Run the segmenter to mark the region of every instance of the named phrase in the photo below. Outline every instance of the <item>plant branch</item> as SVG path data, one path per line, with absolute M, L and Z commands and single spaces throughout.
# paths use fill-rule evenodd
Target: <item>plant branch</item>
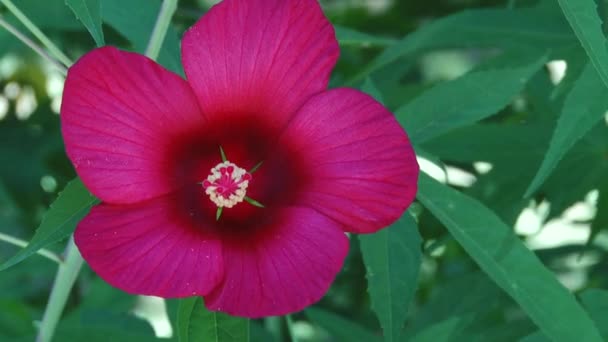
M 73 240 L 73 235 L 69 241 L 65 253 L 65 262 L 59 267 L 43 317 L 36 340 L 36 342 L 50 342 L 60 318 L 70 293 L 83 263 L 83 260 Z
M 41 31 L 30 19 L 13 4 L 11 0 L 0 0 L 0 1 L 22 24 L 45 46 L 49 51 L 58 60 L 66 67 L 70 66 L 72 63 L 70 59 Z
M 161 7 L 158 17 L 147 47 L 144 54 L 152 59 L 156 60 L 159 54 L 172 18 L 177 8 L 177 0 L 164 0 Z
M 44 59 L 46 60 L 56 67 L 63 75 L 67 74 L 67 67 L 50 55 L 41 47 L 34 42 L 22 33 L 16 28 L 10 24 L 0 15 L 0 26 L 7 30 L 7 31 L 13 35 L 31 49 Z
M 24 240 L 2 233 L 0 233 L 0 240 L 19 247 L 23 248 L 27 246 L 28 242 Z M 36 253 L 40 255 L 61 265 L 63 262 L 62 258 L 57 254 L 47 249 L 44 248 L 37 251 Z

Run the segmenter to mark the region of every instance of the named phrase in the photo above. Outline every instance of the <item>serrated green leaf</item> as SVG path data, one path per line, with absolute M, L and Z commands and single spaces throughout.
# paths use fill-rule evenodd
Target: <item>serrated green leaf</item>
M 30 242 L 26 247 L 0 265 L 0 271 L 4 270 L 22 261 L 33 254 L 40 249 L 64 239 L 70 235 L 74 230 L 77 224 L 89 211 L 91 207 L 97 200 L 94 196 L 92 196 L 79 179 L 75 179 L 68 184 L 48 210 Z
M 561 113 L 547 152 L 541 165 L 537 173 L 525 193 L 525 197 L 531 196 L 546 179 L 562 158 L 575 144 L 580 139 L 594 126 L 603 119 L 608 107 L 608 93 L 597 73 L 597 72 L 590 63 L 584 69 L 582 73 L 575 83 L 573 88 L 566 98 L 563 109 Z
M 415 294 L 422 256 L 421 249 L 421 240 L 416 223 L 407 211 L 396 223 L 389 227 L 373 234 L 358 236 L 361 244 L 361 250 L 366 268 L 368 287 L 373 308 L 383 328 L 385 341 L 400 341 L 401 332 L 410 304 Z
M 576 44 L 576 37 L 567 28 L 565 20 L 557 12 L 537 9 L 478 9 L 464 11 L 442 18 L 423 26 L 388 48 L 359 73 L 349 80 L 349 84 L 363 79 L 372 72 L 384 67 L 400 59 L 431 50 L 441 48 L 456 48 L 489 47 L 518 49 L 522 48 L 551 49 L 569 47 Z
M 452 235 L 490 278 L 517 302 L 528 315 L 546 335 L 556 341 L 603 341 L 594 324 L 572 295 L 519 239 L 510 228 L 503 223 L 496 215 L 477 201 L 434 180 L 424 174 L 420 175 L 418 198 L 424 206 L 443 223 Z
M 102 5 L 102 17 L 103 21 L 115 29 L 131 42 L 137 52 L 144 53 L 149 41 L 150 34 L 154 27 L 157 19 L 161 4 L 160 0 L 103 0 Z M 158 62 L 170 70 L 183 75 L 183 71 L 181 63 L 178 33 L 171 25 L 168 30 L 158 58 Z
M 380 37 L 365 33 L 346 27 L 338 25 L 334 25 L 336 37 L 338 41 L 341 46 L 361 46 L 365 47 L 374 46 L 389 46 L 395 44 L 398 40 L 382 37 Z
M 437 85 L 403 106 L 396 111 L 397 118 L 407 131 L 410 138 L 415 144 L 424 142 L 458 127 L 466 126 L 496 113 L 510 103 L 515 95 L 523 89 L 526 83 L 542 66 L 546 60 L 545 56 L 540 57 L 536 56 L 531 60 L 527 60 L 518 66 L 476 71 L 464 75 L 454 80 Z
M 213 312 L 206 309 L 201 298 L 197 297 L 193 297 L 180 300 L 177 317 L 177 333 L 179 342 L 195 342 L 199 341 L 212 342 L 245 342 L 249 341 L 249 320 L 244 318 L 230 316 L 220 312 Z
M 329 332 L 337 341 L 362 342 L 382 342 L 381 338 L 372 332 L 356 323 L 350 321 L 330 312 L 317 308 L 311 307 L 305 310 L 306 315 L 309 319 Z
M 606 38 L 602 31 L 602 22 L 597 11 L 597 3 L 593 0 L 558 0 L 559 4 L 562 9 L 565 16 L 581 44 L 587 53 L 591 62 L 598 73 L 605 86 L 608 87 L 608 64 L 605 62 L 608 61 L 608 50 L 606 44 Z
M 71 9 L 79 20 L 80 20 L 90 33 L 94 39 L 98 47 L 105 45 L 104 34 L 102 29 L 101 10 L 101 5 L 99 0 L 65 0 L 66 5 Z

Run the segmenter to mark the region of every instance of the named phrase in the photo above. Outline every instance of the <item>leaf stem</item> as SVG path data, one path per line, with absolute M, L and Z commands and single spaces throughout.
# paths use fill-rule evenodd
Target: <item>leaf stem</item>
M 7 30 L 8 32 L 12 34 L 18 39 L 35 52 L 53 65 L 65 76 L 67 73 L 67 68 L 60 62 L 47 53 L 43 48 L 38 45 L 22 33 L 16 28 L 10 24 L 0 15 L 0 26 Z
M 9 234 L 0 233 L 0 240 L 19 247 L 23 248 L 27 246 L 28 242 L 24 240 L 8 235 Z M 63 262 L 62 258 L 57 254 L 47 249 L 44 248 L 37 251 L 36 253 L 40 255 L 61 265 Z
M 286 315 L 285 318 L 286 323 L 288 332 L 291 340 L 291 342 L 298 342 L 298 340 L 295 335 L 294 327 L 294 323 L 291 315 Z
M 34 23 L 9 0 L 0 0 L 0 1 L 32 34 L 48 49 L 50 53 L 66 67 L 70 66 L 72 63 L 70 59 L 41 31 Z
M 283 328 L 282 321 L 280 316 L 274 316 L 272 317 L 267 317 L 264 321 L 265 328 L 269 331 L 276 341 L 282 341 L 283 335 Z
M 158 56 L 163 43 L 172 18 L 177 8 L 177 0 L 164 0 L 161 7 L 158 17 L 147 47 L 144 54 L 152 59 L 157 59 Z
M 83 260 L 75 244 L 72 236 L 69 241 L 65 253 L 65 262 L 59 267 L 43 317 L 36 340 L 36 342 L 47 342 L 51 341 L 53 335 L 73 286 L 76 280 L 83 263 Z

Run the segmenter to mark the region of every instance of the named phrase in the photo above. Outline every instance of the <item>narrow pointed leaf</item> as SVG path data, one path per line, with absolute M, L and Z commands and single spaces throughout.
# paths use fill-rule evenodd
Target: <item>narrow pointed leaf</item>
M 112 27 L 133 44 L 134 48 L 137 52 L 143 53 L 147 47 L 151 33 L 155 25 L 161 5 L 161 0 L 103 0 L 102 11 L 102 21 Z M 180 45 L 179 37 L 176 31 L 171 25 L 168 30 L 163 44 L 158 57 L 158 62 L 170 70 L 183 75 L 183 69 L 181 64 Z
M 377 46 L 389 46 L 394 44 L 398 41 L 394 39 L 376 36 L 355 30 L 350 28 L 337 25 L 334 25 L 337 40 L 341 46 L 360 46 L 364 47 Z
M 409 307 L 417 287 L 417 283 L 421 262 L 421 240 L 416 223 L 410 214 L 406 212 L 395 224 L 374 234 L 358 236 L 361 243 L 361 249 L 365 263 L 369 292 L 373 308 L 379 320 L 384 332 L 385 341 L 400 341 L 401 333 Z
M 48 210 L 30 242 L 26 247 L 0 265 L 0 271 L 4 270 L 22 261 L 38 251 L 40 249 L 64 239 L 70 235 L 75 229 L 77 224 L 89 211 L 91 207 L 97 200 L 94 196 L 90 194 L 79 179 L 75 179 L 68 184 Z
M 329 332 L 334 337 L 336 341 L 363 342 L 381 342 L 382 338 L 366 328 L 361 326 L 354 322 L 350 321 L 330 312 L 317 308 L 310 308 L 306 309 L 306 315 L 309 319 Z
M 257 201 L 249 197 L 245 196 L 244 199 L 247 202 L 252 205 L 260 208 L 264 208 L 264 205 Z
M 522 90 L 526 83 L 544 64 L 546 56 L 536 57 L 532 59 L 522 61 L 521 65 L 497 69 L 483 70 L 472 72 L 457 79 L 440 84 L 430 89 L 403 106 L 396 111 L 397 118 L 407 131 L 413 143 L 421 143 L 456 128 L 468 125 L 495 114 L 509 104 L 518 93 Z
M 603 84 L 596 71 L 590 63 L 584 69 L 565 101 L 563 109 L 552 137 L 549 148 L 539 169 L 533 180 L 526 191 L 525 197 L 529 196 L 537 190 L 547 178 L 562 158 L 574 145 L 581 138 L 596 124 L 603 119 L 608 107 L 608 90 Z
M 102 29 L 101 8 L 100 0 L 65 0 L 66 4 L 74 13 L 79 20 L 80 20 L 90 33 L 94 39 L 98 47 L 105 45 L 104 34 Z
M 420 175 L 418 198 L 422 204 L 438 218 L 471 257 L 492 280 L 516 301 L 546 336 L 556 341 L 603 341 L 593 322 L 574 297 L 521 241 L 507 225 L 491 211 L 477 201 L 449 187 L 439 183 L 425 174 Z
M 249 320 L 244 318 L 230 316 L 220 312 L 213 312 L 206 309 L 201 298 L 197 297 L 193 297 L 180 300 L 177 317 L 177 333 L 179 342 L 195 342 L 199 341 L 212 342 L 249 342 Z
M 460 47 L 465 48 L 475 47 L 513 48 L 532 47 L 540 49 L 555 49 L 555 47 L 566 47 L 576 44 L 576 38 L 568 28 L 559 12 L 537 9 L 476 9 L 463 11 L 434 21 L 421 27 L 386 49 L 359 73 L 348 81 L 352 84 L 363 79 L 371 73 L 388 65 L 402 58 L 411 57 L 435 49 Z
M 222 161 L 225 162 L 227 161 L 227 158 L 225 153 L 222 147 L 220 145 L 219 150 L 220 148 L 220 153 Z
M 608 61 L 608 50 L 606 44 L 606 38 L 602 31 L 602 22 L 597 11 L 597 3 L 593 0 L 558 0 L 565 16 L 581 44 L 585 50 L 591 62 L 598 73 L 605 86 L 608 87 L 608 64 L 605 62 Z

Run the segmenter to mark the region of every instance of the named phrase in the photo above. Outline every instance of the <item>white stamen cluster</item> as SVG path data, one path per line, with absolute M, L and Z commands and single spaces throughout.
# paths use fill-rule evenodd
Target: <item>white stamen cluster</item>
M 205 192 L 211 200 L 214 203 L 220 208 L 224 207 L 231 208 L 244 200 L 249 182 L 249 179 L 247 171 L 228 161 L 224 161 L 211 169 L 210 174 L 204 183 L 205 188 Z M 228 169 L 232 168 L 232 172 L 226 171 L 229 178 L 227 179 L 222 179 L 222 168 Z M 222 190 L 227 191 L 228 190 L 227 186 L 237 187 L 237 189 L 228 193 L 222 193 Z M 220 193 L 217 189 L 221 189 Z

